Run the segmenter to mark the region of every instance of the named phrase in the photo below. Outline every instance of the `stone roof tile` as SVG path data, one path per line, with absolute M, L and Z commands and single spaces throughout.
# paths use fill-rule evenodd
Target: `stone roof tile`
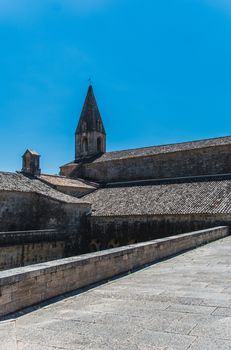
M 91 84 L 88 89 L 87 95 L 84 104 L 81 114 L 79 122 L 76 131 L 76 135 L 85 131 L 89 132 L 90 131 L 99 131 L 105 134 L 105 131 L 101 116 L 98 107 L 94 94 L 93 89 Z M 86 130 L 82 130 L 83 124 L 84 121 L 86 124 Z M 100 131 L 99 129 L 100 126 Z
M 30 178 L 20 173 L 0 172 L 0 191 L 7 191 L 28 192 L 37 193 L 51 198 L 52 199 L 68 203 L 89 204 L 86 200 L 81 199 L 81 200 L 71 196 L 62 193 L 52 188 L 48 185 L 39 180 L 34 178 Z
M 224 137 L 214 138 L 195 141 L 164 145 L 147 147 L 134 149 L 125 150 L 109 152 L 106 153 L 91 162 L 96 163 L 110 161 L 130 158 L 143 157 L 157 155 L 161 154 L 178 152 L 196 149 L 226 145 L 231 145 L 231 136 Z
M 161 184 L 124 186 L 110 187 L 100 189 L 84 197 L 88 201 L 92 202 L 93 216 L 120 216 L 143 215 L 166 215 L 189 214 L 231 214 L 231 176 L 223 176 L 204 180 L 193 180 L 185 182 L 170 182 Z
M 93 184 L 81 179 L 72 179 L 61 176 L 60 176 L 41 174 L 39 178 L 40 179 L 52 185 L 56 186 L 60 186 L 72 188 L 91 189 L 93 190 L 98 186 Z

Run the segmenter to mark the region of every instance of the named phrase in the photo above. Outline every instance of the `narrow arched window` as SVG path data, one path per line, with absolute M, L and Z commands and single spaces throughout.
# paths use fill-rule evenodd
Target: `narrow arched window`
M 101 125 L 100 120 L 97 120 L 97 131 L 101 131 Z
M 87 124 L 84 120 L 82 123 L 82 132 L 85 132 L 87 129 Z
M 84 138 L 82 142 L 82 151 L 85 152 L 83 153 L 88 152 L 88 142 L 87 138 Z
M 99 138 L 97 138 L 97 152 L 102 152 L 102 140 L 99 136 Z
M 31 160 L 31 158 L 29 154 L 30 153 L 26 154 L 25 159 L 25 168 L 28 169 L 30 168 Z

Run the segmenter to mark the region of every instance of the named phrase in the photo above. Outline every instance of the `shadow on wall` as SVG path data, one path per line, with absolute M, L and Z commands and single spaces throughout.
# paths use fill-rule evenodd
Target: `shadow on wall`
M 98 239 L 92 239 L 93 240 L 90 240 L 88 249 L 90 253 L 91 252 L 99 251 L 105 249 L 110 249 L 119 247 L 125 245 L 129 245 L 133 244 L 138 243 L 137 240 L 130 240 L 125 244 L 124 244 L 117 239 L 112 239 L 108 242 L 103 244 L 101 243 L 103 242 Z
M 7 231 L 15 231 L 36 230 L 58 228 L 65 228 L 67 231 L 69 226 L 78 228 L 80 224 L 80 219 L 89 208 L 70 203 L 61 202 L 39 194 L 28 192 L 14 192 L 7 191 L 3 192 L 0 192 L 0 200 L 1 204 L 0 211 L 0 232 Z
M 81 253 L 92 252 L 137 243 L 184 233 L 200 230 L 217 226 L 230 225 L 231 219 L 228 215 L 218 216 L 220 215 L 178 215 L 172 216 L 156 216 L 112 217 L 87 217 L 82 226 L 81 243 Z

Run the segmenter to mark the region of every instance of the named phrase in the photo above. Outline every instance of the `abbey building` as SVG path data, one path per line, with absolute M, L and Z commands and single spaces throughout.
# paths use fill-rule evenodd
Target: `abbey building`
M 38 153 L 28 149 L 23 156 L 22 172 L 8 173 L 0 172 L 0 231 L 11 232 L 11 236 L 0 236 L 0 247 L 7 244 L 17 246 L 17 259 L 9 256 L 8 263 L 15 266 L 40 261 L 114 247 L 211 227 L 221 225 L 230 225 L 231 221 L 231 136 L 172 144 L 110 152 L 106 152 L 106 133 L 101 115 L 97 105 L 92 86 L 89 86 L 87 94 L 75 133 L 75 154 L 70 162 L 60 167 L 60 176 L 46 175 L 40 169 L 40 157 Z M 28 254 L 21 255 L 20 249 L 25 249 L 25 243 L 28 247 Z M 13 234 L 17 231 L 22 233 L 23 240 Z M 8 264 L 0 261 L 0 267 Z M 33 243 L 33 254 L 29 251 Z M 48 247 L 41 249 L 41 243 Z M 36 234 L 26 234 L 35 230 Z
M 105 242 L 112 240 L 113 244 L 123 244 L 181 232 L 209 227 L 216 225 L 230 224 L 231 216 L 231 136 L 175 144 L 156 146 L 120 151 L 106 152 L 106 134 L 93 92 L 90 85 L 76 134 L 76 155 L 75 160 L 61 167 L 61 175 L 76 179 L 80 178 L 97 183 L 99 188 L 83 198 L 92 204 L 92 214 L 88 221 L 93 237 L 97 231 L 96 247 L 106 247 Z M 82 153 L 83 148 L 86 153 Z

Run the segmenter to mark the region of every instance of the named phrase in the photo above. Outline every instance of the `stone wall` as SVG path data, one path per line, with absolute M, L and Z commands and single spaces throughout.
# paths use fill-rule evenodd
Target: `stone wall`
M 95 251 L 136 243 L 178 234 L 207 228 L 217 226 L 224 225 L 231 226 L 231 215 L 218 215 L 194 214 L 192 215 L 174 215 L 122 216 L 109 216 L 105 217 L 93 216 L 87 218 L 85 225 L 85 233 L 82 240 L 81 249 L 82 252 Z
M 81 158 L 82 157 L 100 154 L 106 152 L 106 137 L 103 133 L 98 131 L 94 131 L 88 132 L 87 131 L 75 135 L 75 156 L 76 160 Z M 87 148 L 85 152 L 83 150 L 83 142 L 84 138 L 87 142 Z M 100 140 L 100 149 L 98 149 L 97 140 Z
M 93 181 L 107 182 L 139 180 L 146 179 L 150 179 L 169 178 L 191 176 L 231 173 L 231 145 L 224 146 L 220 146 L 203 148 L 171 153 L 167 153 L 151 156 L 131 158 L 110 161 L 100 162 L 101 161 L 83 164 L 76 170 L 75 175 Z
M 67 231 L 74 228 L 78 231 L 81 218 L 84 214 L 90 210 L 90 205 L 81 203 L 77 204 L 58 201 L 36 193 L 28 192 L 4 191 L 0 191 L 0 231 L 14 231 L 37 230 L 61 227 Z
M 80 249 L 82 237 L 82 229 L 81 222 L 90 209 L 90 205 L 85 203 L 73 203 L 59 201 L 36 193 L 30 192 L 0 191 L 0 252 L 0 269 L 7 269 L 26 265 L 65 257 L 82 253 Z M 47 231 L 50 229 L 55 229 L 52 231 Z
M 66 257 L 80 253 L 79 252 L 79 241 L 80 237 L 76 234 L 72 235 L 63 231 L 51 230 L 41 230 L 37 231 L 32 231 L 0 232 L 0 270 L 9 269 L 32 264 L 43 262 Z
M 62 230 L 55 230 L 8 232 L 0 232 L 0 247 L 1 251 L 0 260 L 0 269 L 8 269 L 70 256 L 123 246 L 155 239 L 216 226 L 225 225 L 230 226 L 231 218 L 229 215 L 219 215 L 192 215 L 142 216 L 106 217 L 88 216 L 81 219 L 81 224 L 77 231 L 74 226 L 73 231 L 64 229 Z
M 175 236 L 158 240 L 104 251 L 71 258 L 63 259 L 41 264 L 31 267 L 26 267 L 0 272 L 0 317 L 21 309 L 38 303 L 61 294 L 104 280 L 155 261 L 181 252 L 215 240 L 227 236 L 230 230 L 226 227 L 220 227 L 207 230 Z

